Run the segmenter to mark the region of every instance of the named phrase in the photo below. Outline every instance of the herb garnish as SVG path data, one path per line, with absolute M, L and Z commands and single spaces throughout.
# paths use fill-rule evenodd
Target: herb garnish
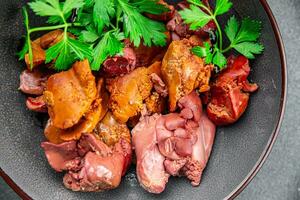
M 20 59 L 23 59 L 27 53 L 32 67 L 33 54 L 31 44 L 31 33 L 39 31 L 49 31 L 57 29 L 63 29 L 64 33 L 61 41 L 48 49 L 46 52 L 46 64 L 55 60 L 55 70 L 67 70 L 73 62 L 77 60 L 90 59 L 92 70 L 99 70 L 106 58 L 118 54 L 122 54 L 124 46 L 122 40 L 128 37 L 135 46 L 139 46 L 142 41 L 145 45 L 149 46 L 153 45 L 162 46 L 166 45 L 165 27 L 162 23 L 154 21 L 144 16 L 143 13 L 160 14 L 168 10 L 167 8 L 162 5 L 157 4 L 159 0 L 65 0 L 63 3 L 58 0 L 34 0 L 28 4 L 35 14 L 44 17 L 48 17 L 47 23 L 51 24 L 50 26 L 31 28 L 29 24 L 28 14 L 26 8 L 23 8 L 24 21 L 27 32 L 26 37 L 26 42 L 22 50 L 18 54 Z M 68 22 L 74 9 L 78 9 L 78 14 L 76 20 L 71 23 Z M 77 36 L 77 40 L 71 37 L 68 33 L 69 32 Z
M 204 58 L 207 64 L 212 63 L 219 67 L 219 69 L 223 69 L 226 66 L 227 60 L 224 54 L 232 49 L 234 49 L 246 57 L 250 59 L 254 59 L 254 54 L 260 54 L 264 51 L 264 46 L 257 41 L 259 38 L 261 30 L 261 22 L 247 18 L 243 19 L 240 24 L 236 18 L 237 17 L 232 16 L 228 21 L 224 31 L 230 42 L 229 46 L 227 48 L 223 48 L 223 33 L 221 29 L 220 25 L 217 19 L 218 16 L 224 14 L 229 11 L 233 4 L 228 0 L 216 0 L 216 5 L 214 11 L 209 8 L 199 0 L 187 0 L 191 4 L 190 8 L 185 9 L 179 12 L 185 23 L 189 24 L 191 30 L 196 30 L 205 26 L 209 22 L 213 20 L 217 27 L 217 36 L 218 40 L 216 44 L 210 44 L 207 42 L 205 42 L 203 47 L 199 46 L 193 48 L 192 51 L 197 56 Z

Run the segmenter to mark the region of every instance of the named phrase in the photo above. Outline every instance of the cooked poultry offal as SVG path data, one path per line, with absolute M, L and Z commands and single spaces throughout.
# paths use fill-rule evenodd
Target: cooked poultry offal
M 29 54 L 24 55 L 27 67 L 20 76 L 20 85 L 19 90 L 28 95 L 26 105 L 29 110 L 42 113 L 48 113 L 49 118 L 44 131 L 46 141 L 41 144 L 50 165 L 55 171 L 65 173 L 63 180 L 65 187 L 71 190 L 87 192 L 108 190 L 117 188 L 130 166 L 134 163 L 138 182 L 148 192 L 157 194 L 163 192 L 170 177 L 185 177 L 190 181 L 192 186 L 199 186 L 202 174 L 209 160 L 216 133 L 216 126 L 232 124 L 238 120 L 246 110 L 250 98 L 250 94 L 258 89 L 258 85 L 249 83 L 250 65 L 249 60 L 244 56 L 231 56 L 223 59 L 225 66 L 219 73 L 214 62 L 207 62 L 207 58 L 195 55 L 195 48 L 213 54 L 213 50 L 206 48 L 215 43 L 212 33 L 216 31 L 215 21 L 209 21 L 204 27 L 191 29 L 192 24 L 186 24 L 180 12 L 191 7 L 188 2 L 182 2 L 173 7 L 162 0 L 155 2 L 169 9 L 159 15 L 146 12 L 147 19 L 154 19 L 164 23 L 166 40 L 166 46 L 150 46 L 142 42 L 138 45 L 129 38 L 123 37 L 123 33 L 113 33 L 105 36 L 117 39 L 121 38 L 122 53 L 113 54 L 107 49 L 99 49 L 109 54 L 103 61 L 98 72 L 90 59 L 77 59 L 69 70 L 55 71 L 55 59 L 50 62 L 46 59 L 49 49 L 65 40 L 67 34 L 71 43 L 81 38 L 61 30 L 54 30 L 31 42 L 32 50 L 32 63 L 30 63 Z M 202 1 L 209 11 L 208 1 Z

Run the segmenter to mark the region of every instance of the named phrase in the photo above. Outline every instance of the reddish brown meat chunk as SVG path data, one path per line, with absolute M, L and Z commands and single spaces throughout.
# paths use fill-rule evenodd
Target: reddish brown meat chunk
M 159 15 L 149 14 L 147 13 L 146 15 L 150 18 L 156 20 L 165 22 L 171 20 L 174 15 L 175 11 L 175 10 L 174 6 L 170 5 L 163 0 L 159 0 L 158 3 L 159 4 L 164 5 L 168 10 L 168 11 L 163 13 Z
M 114 77 L 126 74 L 130 72 L 135 69 L 136 65 L 136 55 L 134 51 L 131 47 L 126 47 L 125 46 L 124 51 L 122 56 L 115 56 L 107 59 L 103 64 L 102 71 L 104 72 L 103 74 L 108 77 Z
M 247 107 L 249 99 L 249 92 L 255 92 L 259 87 L 255 84 L 250 84 L 247 79 L 250 72 L 250 68 L 248 59 L 243 56 L 239 56 L 235 58 L 231 56 L 228 60 L 228 67 L 218 75 L 211 87 L 211 99 L 208 105 L 207 110 L 209 118 L 217 125 L 226 125 L 231 124 L 237 121 L 245 111 Z
M 46 53 L 44 49 L 42 49 L 39 43 L 40 40 L 39 39 L 31 43 L 32 51 L 32 58 L 33 62 L 32 67 L 33 68 L 42 64 L 44 64 L 46 57 Z M 31 69 L 31 65 L 29 55 L 30 54 L 26 54 L 25 57 L 25 61 L 28 69 Z
M 161 69 L 162 73 L 162 77 L 168 88 L 169 100 L 170 105 L 169 106 L 171 112 L 175 111 L 177 106 L 177 101 L 182 97 L 192 92 L 193 90 L 199 88 L 200 92 L 204 92 L 209 90 L 209 82 L 212 70 L 212 66 L 208 65 L 205 65 L 203 59 L 200 58 L 194 55 L 190 51 L 192 47 L 189 40 L 186 39 L 178 41 L 173 41 L 170 45 L 168 50 L 163 60 Z
M 50 76 L 50 73 L 46 72 L 42 72 L 41 70 L 36 69 L 32 71 L 26 70 L 23 71 L 20 76 L 20 84 L 19 91 L 20 89 L 23 93 L 33 95 L 42 95 L 44 91 L 48 77 Z
M 44 98 L 46 103 L 47 103 L 49 115 L 54 126 L 61 129 L 66 129 L 71 127 L 78 123 L 82 117 L 89 109 L 93 101 L 95 100 L 97 91 L 96 87 L 95 78 L 92 74 L 89 64 L 87 60 L 79 62 L 76 62 L 70 70 L 58 73 L 53 75 L 48 79 L 46 89 L 44 93 Z
M 44 35 L 40 38 L 40 46 L 44 49 L 46 49 L 58 43 L 63 37 L 63 31 L 58 29 L 59 30 L 55 30 L 48 33 Z
M 171 32 L 172 40 L 179 40 L 184 38 L 188 38 L 193 35 L 197 35 L 201 37 L 202 38 L 208 38 L 209 34 L 208 33 L 213 31 L 216 30 L 216 25 L 212 20 L 206 24 L 203 28 L 200 28 L 194 31 L 190 30 L 189 24 L 185 24 L 183 20 L 177 10 L 176 10 L 172 19 L 171 18 L 167 24 L 167 29 Z M 190 7 L 189 3 L 185 1 L 178 3 L 177 6 L 180 9 L 185 9 Z M 207 5 L 209 8 L 208 0 L 207 2 L 206 0 L 202 2 Z
M 45 102 L 43 96 L 38 96 L 40 97 L 34 97 L 36 98 L 30 97 L 28 97 L 26 101 L 26 105 L 29 110 L 37 112 L 46 113 L 47 111 L 47 107 Z
M 133 47 L 134 51 L 136 55 L 136 67 L 147 67 L 154 63 L 156 61 L 161 61 L 166 51 L 166 48 L 156 46 L 148 47 L 142 44 L 138 47 Z
M 121 178 L 125 173 L 131 160 L 131 146 L 127 141 L 122 139 L 112 148 L 109 147 L 101 141 L 96 139 L 92 134 L 86 134 L 81 137 L 79 142 L 72 141 L 63 143 L 58 145 L 47 142 L 42 143 L 42 147 L 44 150 L 49 163 L 57 172 L 67 171 L 64 177 L 64 185 L 68 188 L 74 191 L 102 191 L 116 188 L 120 184 Z

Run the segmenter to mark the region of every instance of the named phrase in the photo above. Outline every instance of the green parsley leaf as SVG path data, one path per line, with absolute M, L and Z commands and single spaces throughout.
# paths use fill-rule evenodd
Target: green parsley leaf
M 117 35 L 118 37 L 119 33 L 106 32 L 95 48 L 93 54 L 94 59 L 92 63 L 92 70 L 96 70 L 97 71 L 100 69 L 101 65 L 109 56 L 113 56 L 123 51 L 124 45 L 116 36 Z
M 134 44 L 135 46 L 139 46 L 141 42 L 141 38 L 146 46 L 151 46 L 152 43 L 157 46 L 162 46 L 166 45 L 166 36 L 164 33 L 165 29 L 165 25 L 159 22 L 154 21 L 142 15 L 133 5 L 128 3 L 127 0 L 119 0 L 120 5 L 123 11 L 123 25 L 125 36 L 130 38 L 130 39 Z
M 233 42 L 236 37 L 239 30 L 239 23 L 235 16 L 232 16 L 228 21 L 226 26 L 225 28 L 225 32 L 230 41 Z
M 27 34 L 24 38 L 25 38 L 25 43 L 21 51 L 17 53 L 17 56 L 19 56 L 19 60 L 23 60 L 25 57 L 25 56 L 29 50 L 30 47 L 31 49 L 31 43 L 30 38 L 28 34 L 29 26 L 29 20 L 27 11 L 25 7 L 23 7 L 22 10 L 22 14 L 24 19 L 24 23 Z M 31 59 L 29 60 L 32 60 L 32 56 L 31 54 Z M 30 58 L 30 55 L 29 56 Z
M 71 65 L 74 58 L 71 57 L 71 54 L 70 49 L 66 42 L 63 40 L 62 40 L 48 49 L 46 52 L 46 60 L 45 62 L 46 64 L 51 62 L 56 59 L 55 64 L 55 69 L 59 71 L 69 69 L 70 65 Z
M 93 43 L 97 40 L 99 39 L 99 35 L 97 33 L 90 31 L 82 31 L 79 37 L 80 40 L 87 43 Z
M 189 3 L 199 6 L 205 6 L 201 0 L 188 0 Z
M 264 50 L 264 46 L 262 44 L 251 42 L 244 42 L 233 45 L 235 46 L 232 47 L 237 50 L 237 51 L 245 56 L 250 59 L 254 59 L 255 58 L 254 54 L 261 54 Z
M 19 58 L 19 60 L 23 60 L 25 57 L 25 56 L 27 53 L 29 49 L 28 42 L 26 37 L 24 37 L 25 39 L 25 43 L 21 51 L 17 53 L 17 55 Z
M 85 0 L 85 6 L 88 8 L 92 7 L 94 5 L 95 1 L 96 0 Z
M 208 42 L 204 42 L 204 47 L 198 46 L 197 46 L 193 48 L 192 49 L 192 53 L 198 56 L 198 57 L 205 58 L 205 63 L 208 64 L 212 63 L 213 57 L 214 54 L 211 51 L 211 46 Z
M 220 69 L 222 69 L 226 66 L 227 62 L 227 60 L 225 56 L 223 55 L 219 49 L 215 49 L 216 51 L 213 57 L 213 64 L 217 65 Z
M 195 46 L 197 47 L 193 47 L 191 51 L 192 51 L 193 54 L 197 55 L 197 56 L 202 58 L 207 56 L 207 52 L 205 47 Z
M 86 57 L 90 62 L 92 59 L 92 53 L 90 45 L 89 45 L 78 40 L 72 39 L 74 38 L 70 38 L 66 41 L 68 41 L 68 44 L 71 50 L 71 53 L 74 53 L 76 58 L 81 59 L 79 60 L 84 60 Z
M 139 12 L 143 12 L 152 14 L 157 15 L 161 14 L 165 12 L 169 11 L 169 9 L 163 5 L 158 3 L 159 0 L 134 0 L 132 4 L 134 6 L 138 8 Z
M 234 43 L 247 42 L 253 42 L 257 40 L 260 36 L 262 27 L 261 24 L 261 22 L 256 20 L 251 20 L 251 19 L 247 17 L 248 18 L 243 19 L 241 24 L 240 29 L 235 38 Z
M 233 4 L 228 0 L 217 0 L 216 3 L 215 10 L 214 12 L 215 16 L 221 15 L 229 11 Z
M 77 40 L 71 38 L 67 36 L 66 37 L 56 44 L 49 48 L 46 52 L 46 59 L 45 63 L 50 63 L 51 61 L 56 59 L 55 65 L 55 69 L 61 71 L 59 70 L 64 70 L 69 69 L 70 65 L 75 61 L 78 59 L 82 60 L 86 58 L 90 60 L 92 59 L 92 54 L 90 46 Z
M 51 24 L 62 23 L 71 16 L 71 11 L 74 9 L 82 7 L 84 5 L 84 1 L 82 0 L 67 0 L 63 3 L 60 3 L 59 0 L 45 0 L 41 1 L 37 0 L 36 1 L 28 3 L 30 7 L 37 15 L 44 16 L 48 16 L 49 18 L 47 22 Z
M 63 6 L 63 10 L 62 10 L 64 14 L 70 13 L 73 9 L 79 8 L 83 6 L 85 4 L 83 0 L 66 0 Z
M 227 36 L 231 42 L 230 46 L 223 52 L 225 52 L 233 48 L 245 56 L 250 59 L 254 59 L 255 58 L 254 54 L 261 54 L 264 50 L 264 46 L 258 43 L 257 42 L 258 39 L 260 35 L 261 29 L 261 23 L 258 21 L 247 18 L 243 19 L 241 25 L 240 25 L 238 21 L 235 17 L 231 17 L 228 21 L 227 26 L 226 24 L 225 32 Z
M 201 27 L 204 27 L 207 23 L 213 19 L 213 16 L 209 15 L 204 12 L 198 7 L 194 5 L 191 5 L 189 9 L 185 9 L 181 11 L 179 11 L 179 13 L 183 19 L 185 23 L 190 24 L 190 29 L 192 30 L 196 30 Z
M 61 16 L 62 13 L 59 1 L 57 0 L 47 0 L 39 1 L 41 0 L 36 0 L 36 1 L 28 3 L 28 4 L 33 11 L 38 15 L 43 16 Z
M 115 13 L 115 5 L 113 0 L 96 0 L 94 6 L 93 15 L 93 19 L 95 25 L 96 25 L 98 33 L 102 33 L 104 26 L 108 26 L 110 23 L 110 19 L 114 17 Z

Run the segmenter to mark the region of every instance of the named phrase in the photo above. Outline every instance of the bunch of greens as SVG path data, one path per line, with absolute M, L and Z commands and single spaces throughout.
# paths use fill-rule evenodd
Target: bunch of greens
M 219 67 L 219 69 L 223 69 L 226 65 L 227 61 L 224 54 L 232 49 L 234 49 L 246 57 L 250 59 L 254 59 L 254 54 L 260 54 L 264 51 L 264 46 L 258 42 L 260 36 L 261 30 L 261 22 L 248 18 L 244 18 L 241 23 L 237 19 L 234 15 L 228 21 L 224 31 L 230 42 L 229 46 L 223 49 L 223 33 L 219 23 L 217 17 L 224 14 L 228 12 L 232 6 L 232 3 L 228 0 L 216 0 L 216 5 L 214 10 L 212 10 L 204 4 L 203 4 L 201 0 L 187 0 L 191 4 L 190 8 L 183 10 L 179 12 L 185 23 L 189 24 L 191 30 L 196 30 L 205 26 L 209 22 L 213 20 L 216 25 L 217 29 L 217 35 L 218 40 L 216 44 L 212 44 L 205 42 L 203 47 L 198 46 L 193 48 L 192 51 L 197 56 L 204 58 L 207 64 L 212 63 Z
M 37 16 L 48 17 L 47 22 L 49 26 L 30 28 L 28 14 L 26 8 L 23 8 L 24 21 L 27 32 L 25 45 L 19 54 L 20 59 L 23 59 L 27 53 L 32 67 L 33 55 L 31 41 L 31 33 L 41 31 L 49 31 L 63 28 L 64 32 L 62 40 L 50 48 L 46 52 L 46 64 L 55 60 L 55 70 L 67 70 L 74 61 L 79 60 L 88 59 L 91 64 L 92 70 L 99 70 L 101 65 L 109 56 L 113 56 L 117 54 L 122 54 L 124 46 L 123 42 L 124 38 L 129 38 L 135 46 L 139 46 L 142 41 L 147 46 L 155 45 L 160 46 L 166 45 L 165 26 L 161 23 L 151 20 L 143 15 L 144 11 L 151 14 L 161 14 L 169 9 L 159 4 L 157 0 L 66 0 L 62 2 L 58 0 L 35 0 L 27 4 Z M 75 9 L 77 12 L 76 19 L 70 23 L 70 19 Z M 73 33 L 78 39 L 71 38 L 68 32 Z

